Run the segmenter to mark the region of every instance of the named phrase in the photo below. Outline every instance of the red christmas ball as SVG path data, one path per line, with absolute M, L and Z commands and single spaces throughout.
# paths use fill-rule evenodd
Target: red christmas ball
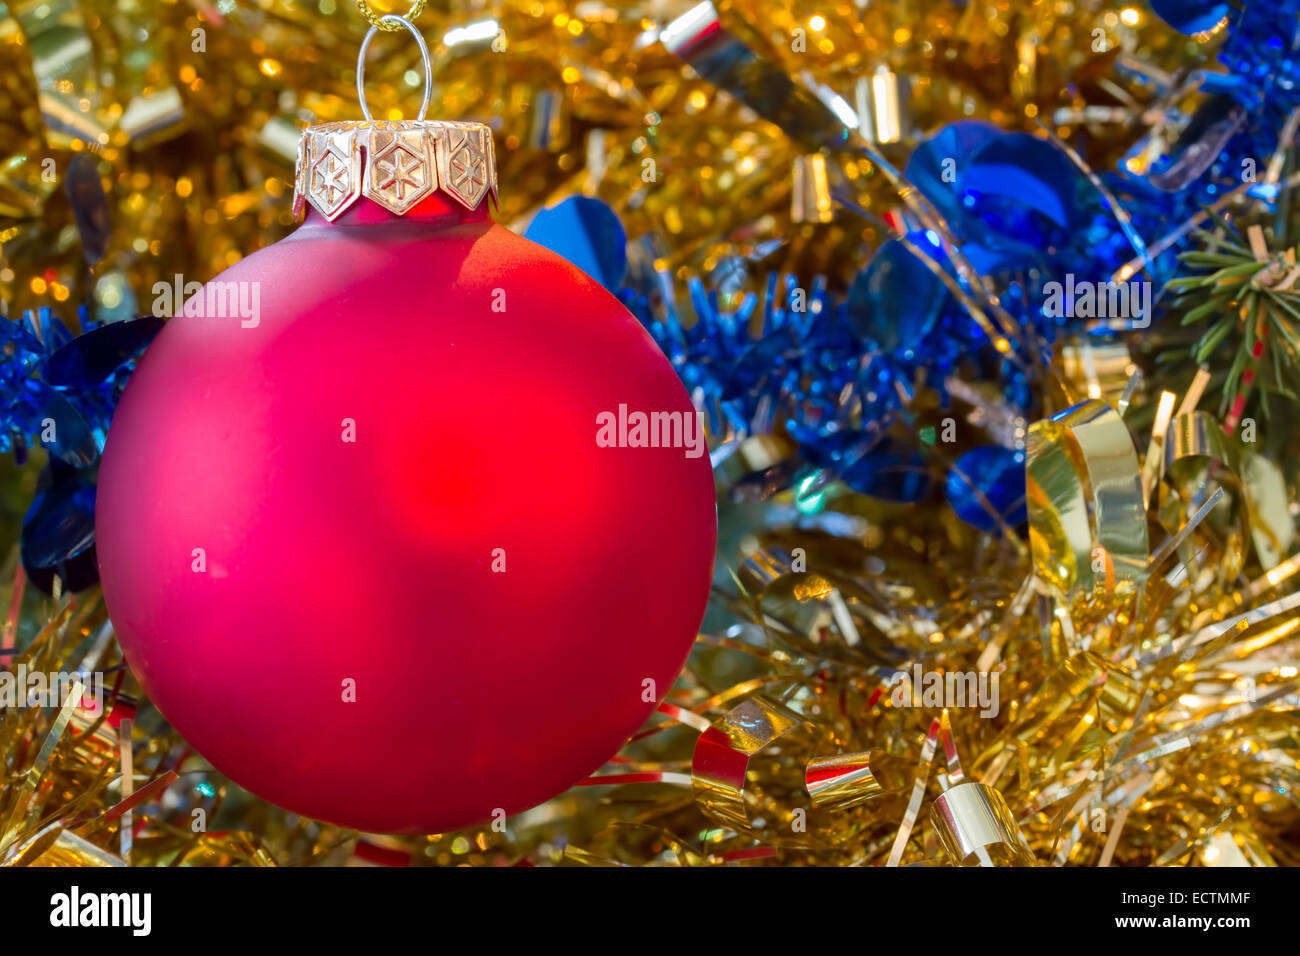
M 442 832 L 534 806 L 599 768 L 643 722 L 673 682 L 697 634 L 711 579 L 717 522 L 709 460 L 688 395 L 654 342 L 614 297 L 563 259 L 491 222 L 483 194 L 494 184 L 487 131 L 462 124 L 339 124 L 305 140 L 298 185 L 314 207 L 293 235 L 247 257 L 207 284 L 164 329 L 136 370 L 111 425 L 99 478 L 96 529 L 102 587 L 128 663 L 160 713 L 214 766 L 250 791 L 300 814 L 369 832 Z

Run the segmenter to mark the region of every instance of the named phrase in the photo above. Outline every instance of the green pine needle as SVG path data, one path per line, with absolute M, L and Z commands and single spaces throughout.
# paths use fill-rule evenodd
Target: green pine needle
M 1246 369 L 1253 369 L 1263 416 L 1269 416 L 1269 395 L 1293 399 L 1300 388 L 1300 291 L 1276 289 L 1281 278 L 1290 268 L 1278 252 L 1262 263 L 1248 249 L 1213 233 L 1197 232 L 1202 248 L 1184 253 L 1179 260 L 1188 273 L 1169 282 L 1168 289 L 1177 295 L 1171 306 L 1181 325 L 1202 328 L 1191 354 L 1198 365 L 1227 363 L 1220 413 L 1226 413 L 1242 389 Z M 1251 355 L 1262 330 L 1264 338 L 1263 353 L 1258 360 Z

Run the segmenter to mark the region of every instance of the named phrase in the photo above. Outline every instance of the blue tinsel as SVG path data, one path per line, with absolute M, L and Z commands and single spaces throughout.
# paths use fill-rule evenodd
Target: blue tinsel
M 73 589 L 93 582 L 96 576 L 91 551 L 93 544 L 94 477 L 112 415 L 135 363 L 134 358 L 161 328 L 161 320 L 150 317 L 98 325 L 81 313 L 82 334 L 75 336 L 45 308 L 0 325 L 0 439 L 0 450 L 13 451 L 20 462 L 26 459 L 27 449 L 38 443 L 49 455 L 36 496 L 23 522 L 21 549 L 24 565 L 36 584 L 47 586 L 57 571 Z

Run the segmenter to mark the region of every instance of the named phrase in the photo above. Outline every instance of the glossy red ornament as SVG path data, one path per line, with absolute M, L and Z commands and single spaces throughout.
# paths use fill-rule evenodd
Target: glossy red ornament
M 468 212 L 437 191 L 400 217 L 363 198 L 329 223 L 313 208 L 293 235 L 245 258 L 213 280 L 258 297 L 257 322 L 246 308 L 229 317 L 180 315 L 169 321 L 136 370 L 112 423 L 98 480 L 97 544 L 104 594 L 129 664 L 155 706 L 215 768 L 258 795 L 306 816 L 376 832 L 441 832 L 523 810 L 559 793 L 600 766 L 645 721 L 680 669 L 697 633 L 711 579 L 717 519 L 709 458 L 680 447 L 601 447 L 597 416 L 619 410 L 694 413 L 685 390 L 653 341 L 615 298 L 560 257 L 490 222 L 486 199 Z

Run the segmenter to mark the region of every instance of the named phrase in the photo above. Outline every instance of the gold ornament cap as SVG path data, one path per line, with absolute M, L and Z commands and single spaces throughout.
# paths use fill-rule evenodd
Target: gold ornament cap
M 496 201 L 497 181 L 492 132 L 485 124 L 444 121 L 366 121 L 328 123 L 305 128 L 300 138 L 295 169 L 294 216 L 299 216 L 308 202 L 327 220 L 332 221 L 364 196 L 395 215 L 403 215 L 438 189 L 472 212 L 489 192 Z
M 489 191 L 496 200 L 497 181 L 492 132 L 485 124 L 466 122 L 424 120 L 432 89 L 432 70 L 428 49 L 418 28 L 408 19 L 419 14 L 424 0 L 418 0 L 406 17 L 394 15 L 376 17 L 363 2 L 359 6 L 372 25 L 363 40 L 357 60 L 356 84 L 363 120 L 331 123 L 306 127 L 299 141 L 295 168 L 294 215 L 299 216 L 306 202 L 331 222 L 363 196 L 399 217 L 438 190 L 473 212 Z M 366 50 L 378 30 L 408 30 L 420 50 L 425 80 L 419 117 L 412 121 L 375 121 L 367 106 L 364 83 Z

